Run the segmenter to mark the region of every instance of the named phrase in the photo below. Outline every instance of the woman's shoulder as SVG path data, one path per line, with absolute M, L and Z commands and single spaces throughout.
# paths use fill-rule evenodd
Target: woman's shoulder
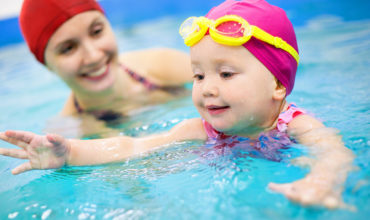
M 77 113 L 77 109 L 76 109 L 74 97 L 73 93 L 70 93 L 70 94 L 67 99 L 60 113 L 63 117 L 64 116 L 72 115 Z
M 192 73 L 190 63 L 190 59 L 189 55 L 184 52 L 175 49 L 167 48 L 151 48 L 149 49 L 139 50 L 123 53 L 119 56 L 119 61 L 140 75 L 146 78 L 157 85 L 162 86 L 179 86 L 183 84 L 192 80 Z
M 180 50 L 179 50 L 172 48 L 158 47 L 154 47 L 156 48 L 148 48 L 130 51 L 121 53 L 119 57 L 121 58 L 119 59 L 139 59 L 143 61 L 144 62 L 152 62 L 149 60 L 144 60 L 147 58 L 153 59 L 154 58 L 158 59 L 162 58 L 162 56 L 166 57 L 175 56 L 184 56 L 188 58 L 189 58 L 188 54 Z

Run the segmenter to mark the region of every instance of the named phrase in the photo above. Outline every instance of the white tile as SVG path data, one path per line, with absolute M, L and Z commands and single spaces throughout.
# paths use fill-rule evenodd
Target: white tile
M 0 0 L 0 20 L 18 16 L 23 0 Z

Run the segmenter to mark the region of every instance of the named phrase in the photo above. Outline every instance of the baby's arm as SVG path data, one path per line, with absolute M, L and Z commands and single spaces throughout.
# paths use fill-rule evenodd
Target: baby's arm
M 105 139 L 86 140 L 66 139 L 58 135 L 51 135 L 41 136 L 30 132 L 18 131 L 8 131 L 4 133 L 0 133 L 0 139 L 22 148 L 23 149 L 12 149 L 0 148 L 0 154 L 6 156 L 22 159 L 28 159 L 28 161 L 12 170 L 12 174 L 18 174 L 29 170 L 38 169 L 46 169 L 59 168 L 65 165 L 91 165 L 108 163 L 121 161 L 130 157 L 137 156 L 141 154 L 176 141 L 193 140 L 204 140 L 207 138 L 200 119 L 190 119 L 180 123 L 173 128 L 168 133 L 154 135 L 142 138 L 134 138 L 123 136 Z
M 125 136 L 113 137 L 115 138 L 88 140 L 70 140 L 71 144 L 71 148 L 67 162 L 70 165 L 89 165 L 109 163 L 122 161 L 130 157 L 138 156 L 142 154 L 167 145 L 177 141 L 194 140 L 206 140 L 207 136 L 204 130 L 201 119 L 190 119 L 182 122 L 172 128 L 169 132 L 147 136 L 147 137 L 134 138 Z
M 283 184 L 270 183 L 269 187 L 275 191 L 283 193 L 290 199 L 305 205 L 322 205 L 328 208 L 336 208 L 345 206 L 341 198 L 342 188 L 348 172 L 352 169 L 352 163 L 354 156 L 350 150 L 344 146 L 341 138 L 334 129 L 326 127 L 316 119 L 308 115 L 302 115 L 295 118 L 288 126 L 288 132 L 294 136 L 299 143 L 308 147 L 309 151 L 313 158 L 309 158 L 305 157 L 299 158 L 296 162 L 310 166 L 310 172 L 302 179 L 291 183 Z

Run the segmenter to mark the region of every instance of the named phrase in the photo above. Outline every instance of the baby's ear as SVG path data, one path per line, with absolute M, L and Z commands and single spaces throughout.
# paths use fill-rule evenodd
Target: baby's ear
M 275 89 L 273 94 L 273 98 L 276 100 L 283 100 L 286 96 L 286 90 L 285 86 L 284 86 L 277 80 L 275 81 L 277 81 Z

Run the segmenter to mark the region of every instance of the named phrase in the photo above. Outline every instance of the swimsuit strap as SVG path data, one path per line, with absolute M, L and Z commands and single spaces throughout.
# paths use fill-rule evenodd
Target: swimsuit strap
M 293 103 L 291 103 L 285 111 L 279 114 L 278 120 L 277 122 L 276 129 L 281 132 L 286 132 L 289 123 L 296 117 L 302 114 L 306 114 L 306 111 L 303 109 L 298 107 Z
M 96 110 L 94 111 L 90 111 L 89 113 L 93 115 L 98 119 L 106 121 L 112 121 L 117 119 L 123 116 L 119 113 L 109 110 Z M 73 96 L 73 99 L 74 105 L 76 109 L 79 114 L 82 114 L 84 111 L 79 104 L 75 96 Z
M 83 110 L 79 104 L 77 100 L 75 95 L 73 95 L 73 102 L 76 109 L 78 113 L 81 113 L 79 114 L 83 113 Z
M 212 127 L 212 125 L 208 123 L 208 122 L 203 119 L 202 120 L 203 124 L 206 132 L 209 138 L 224 139 L 232 136 L 226 135 L 223 133 L 219 131 L 218 131 Z
M 160 87 L 152 83 L 145 78 L 141 76 L 135 72 L 124 65 L 122 64 L 120 64 L 123 69 L 135 80 L 141 83 L 149 90 L 153 90 L 160 89 Z
M 143 84 L 144 88 L 145 86 L 149 91 L 156 90 L 161 90 L 170 93 L 174 94 L 178 94 L 184 91 L 184 88 L 180 86 L 160 86 L 155 84 L 151 82 L 145 78 L 141 76 L 132 70 L 126 67 L 125 65 L 121 64 L 120 64 L 125 71 L 127 73 L 135 80 Z

